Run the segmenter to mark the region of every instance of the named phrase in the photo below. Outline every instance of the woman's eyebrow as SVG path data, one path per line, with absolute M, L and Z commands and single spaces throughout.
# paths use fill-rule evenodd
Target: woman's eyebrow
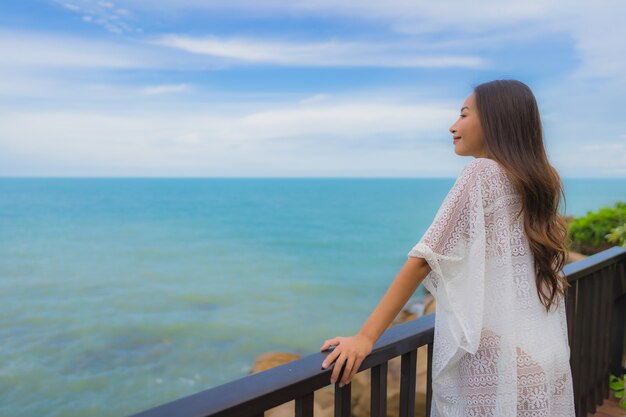
M 464 109 L 468 109 L 469 111 L 469 107 L 465 106 L 466 107 L 462 107 L 460 111 L 462 112 Z

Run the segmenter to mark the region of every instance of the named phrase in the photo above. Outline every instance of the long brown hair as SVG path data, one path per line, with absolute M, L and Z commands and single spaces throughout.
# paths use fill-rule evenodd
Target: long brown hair
M 507 172 L 510 179 L 522 197 L 522 209 L 518 216 L 523 212 L 524 216 L 523 221 L 530 248 L 534 255 L 535 271 L 538 297 L 549 312 L 557 294 L 564 295 L 569 284 L 561 272 L 567 258 L 568 238 L 568 229 L 567 222 L 559 213 L 560 195 L 565 200 L 565 195 L 559 174 L 549 162 L 544 147 L 541 121 L 538 106 L 534 95 L 527 85 L 517 80 L 497 80 L 477 85 L 474 89 L 475 100 L 484 136 L 486 151 L 490 158 L 497 161 Z

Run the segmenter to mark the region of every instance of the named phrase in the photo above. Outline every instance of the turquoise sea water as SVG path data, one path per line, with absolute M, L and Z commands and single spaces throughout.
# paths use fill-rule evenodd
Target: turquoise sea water
M 0 179 L 0 416 L 125 416 L 245 376 L 257 355 L 269 351 L 286 351 L 306 355 L 317 351 L 325 339 L 339 335 L 350 335 L 359 330 L 405 261 L 406 255 L 427 228 L 455 179 Z M 626 198 L 626 180 L 566 180 L 566 213 L 577 216 Z M 423 296 L 421 287 L 414 298 Z

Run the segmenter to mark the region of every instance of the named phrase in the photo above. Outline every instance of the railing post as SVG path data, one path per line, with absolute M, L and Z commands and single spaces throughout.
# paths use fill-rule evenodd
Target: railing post
M 417 351 L 418 350 L 411 350 L 401 356 L 401 365 L 400 394 L 399 417 L 414 417 L 415 402 Z
M 614 305 L 612 317 L 611 342 L 610 372 L 614 375 L 618 376 L 625 372 L 622 364 L 624 352 L 624 323 L 626 315 L 626 274 L 625 260 L 617 264 L 617 269 L 613 287 L 613 294 L 620 294 L 614 300 Z
M 598 345 L 598 362 L 596 380 L 596 396 L 595 398 L 596 404 L 601 404 L 603 400 L 609 396 L 607 375 L 609 371 L 610 330 L 611 326 L 610 320 L 613 307 L 613 298 L 611 290 L 613 285 L 611 273 L 613 272 L 613 268 L 607 269 L 602 270 L 600 285 L 600 295 L 599 304 L 601 308 L 599 316 L 596 323 L 599 328 Z
M 427 346 L 428 357 L 427 380 L 426 403 L 426 417 L 428 417 L 431 415 L 432 393 L 432 372 L 433 350 L 433 343 L 429 343 Z
M 388 361 L 376 366 L 371 369 L 371 403 L 370 410 L 371 408 L 370 417 L 387 417 L 387 385 Z
M 340 375 L 337 380 L 337 383 L 335 383 L 335 402 L 334 417 L 351 417 L 351 389 L 352 383 L 339 387 Z
M 303 396 L 295 399 L 295 417 L 313 417 L 314 405 L 314 392 L 311 392 Z

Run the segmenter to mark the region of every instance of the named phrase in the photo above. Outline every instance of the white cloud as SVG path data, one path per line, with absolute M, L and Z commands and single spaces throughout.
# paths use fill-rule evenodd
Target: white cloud
M 26 67 L 32 69 L 36 69 L 41 66 L 50 67 L 62 67 L 118 69 L 155 66 L 154 59 L 149 59 L 147 54 L 133 45 L 67 36 L 19 31 L 0 30 L 0 55 L 2 59 L 0 63 L 0 68 L 7 68 Z
M 390 0 L 384 3 L 374 0 L 363 0 L 356 2 L 349 0 L 294 0 L 287 2 L 280 0 L 257 0 L 253 2 L 246 0 L 179 0 L 175 2 L 155 2 L 151 0 L 118 0 L 117 5 L 143 11 L 156 10 L 160 12 L 176 10 L 181 11 L 230 11 L 234 13 L 261 16 L 293 16 L 295 12 L 299 15 L 324 16 L 340 16 L 394 21 L 411 18 L 426 21 L 432 20 L 449 22 L 456 21 L 456 26 L 471 27 L 473 22 L 478 21 L 490 23 L 497 22 L 501 25 L 505 25 L 504 20 L 508 19 L 515 22 L 542 16 L 558 7 L 563 8 L 557 0 L 545 1 L 528 1 L 521 3 L 500 2 L 496 0 L 468 2 L 459 0 L 450 0 L 444 3 L 424 2 L 417 2 L 409 0 Z
M 196 37 L 176 35 L 167 35 L 156 39 L 154 43 L 181 49 L 193 53 L 244 61 L 282 65 L 292 65 L 314 67 L 357 66 L 382 67 L 451 67 L 482 68 L 487 66 L 486 60 L 476 56 L 460 54 L 422 54 L 416 44 L 408 44 L 404 42 L 359 42 L 337 41 L 309 42 L 292 42 L 272 40 L 262 40 L 239 38 L 225 39 L 212 36 L 208 37 Z
M 224 39 L 213 37 L 196 38 L 174 35 L 169 35 L 141 43 L 134 41 L 110 41 L 78 38 L 70 36 L 10 30 L 0 30 L 0 53 L 4 57 L 0 63 L 0 69 L 28 68 L 34 70 L 42 67 L 112 69 L 144 68 L 209 69 L 242 64 L 257 63 L 283 66 L 334 67 L 424 67 L 435 68 L 446 67 L 485 68 L 488 64 L 488 60 L 470 55 L 423 52 L 414 44 L 395 42 L 345 42 L 333 41 L 312 43 L 308 42 L 265 41 L 250 39 Z
M 175 85 L 160 85 L 145 87 L 142 91 L 143 94 L 148 95 L 156 95 L 163 94 L 184 92 L 184 91 L 188 90 L 188 86 L 184 84 L 177 84 Z
M 266 110 L 247 115 L 240 120 L 241 126 L 250 133 L 255 132 L 255 136 L 268 138 L 277 137 L 300 137 L 310 135 L 318 135 L 367 136 L 371 134 L 392 134 L 396 137 L 412 137 L 426 133 L 432 133 L 433 126 L 442 126 L 452 119 L 453 111 L 435 103 L 426 105 L 362 103 L 333 103 L 322 106 L 308 106 L 304 105 L 296 108 L 283 108 Z
M 195 132 L 191 132 L 193 133 L 188 133 L 177 136 L 173 139 L 174 142 L 185 145 L 193 145 L 200 144 L 201 142 L 201 138 L 199 134 Z
M 581 59 L 581 64 L 573 74 L 577 77 L 583 78 L 606 77 L 618 81 L 622 87 L 626 87 L 626 33 L 626 27 L 623 23 L 626 12 L 626 2 L 620 1 L 604 1 L 601 6 L 589 4 L 585 6 L 584 11 L 573 23 L 574 27 L 570 28 L 575 41 L 575 45 Z
M 232 13 L 233 18 L 246 15 L 278 17 L 306 16 L 360 18 L 396 32 L 368 30 L 372 41 L 352 37 L 294 40 L 279 32 L 258 37 L 165 35 L 149 38 L 115 37 L 114 41 L 92 40 L 53 34 L 0 30 L 0 93 L 6 96 L 42 98 L 29 109 L 24 100 L 9 104 L 0 115 L 0 144 L 5 156 L 21 154 L 24 160 L 57 162 L 57 166 L 76 167 L 85 160 L 81 174 L 89 174 L 89 164 L 107 169 L 119 161 L 128 174 L 160 170 L 157 174 L 196 173 L 268 173 L 270 163 L 275 173 L 320 173 L 318 164 L 326 162 L 339 174 L 448 173 L 442 161 L 458 159 L 447 145 L 447 130 L 461 102 L 445 103 L 424 100 L 417 103 L 401 102 L 402 92 L 358 99 L 353 89 L 350 100 L 342 99 L 333 90 L 303 98 L 301 93 L 277 94 L 266 103 L 252 102 L 247 92 L 218 103 L 227 93 L 215 94 L 210 85 L 193 85 L 186 78 L 144 78 L 140 86 L 114 82 L 98 74 L 98 85 L 81 70 L 159 69 L 200 70 L 250 64 L 317 67 L 435 67 L 488 68 L 492 50 L 516 47 L 543 39 L 571 39 L 571 49 L 577 54 L 564 63 L 563 73 L 549 81 L 537 76 L 538 93 L 551 153 L 566 176 L 587 169 L 607 175 L 624 173 L 626 149 L 611 141 L 626 140 L 626 126 L 617 113 L 626 90 L 626 28 L 619 19 L 626 14 L 626 2 L 607 0 L 601 7 L 581 2 L 534 1 L 511 4 L 490 1 L 437 3 L 394 0 L 388 2 L 336 0 L 305 1 L 181 0 L 174 2 L 119 0 L 109 6 L 86 0 L 58 4 L 115 34 L 136 34 L 141 30 L 137 25 L 144 17 L 185 16 L 179 11 Z M 83 111 L 45 112 L 35 109 L 58 104 L 62 99 Z M 210 100 L 213 107 L 201 109 L 174 103 L 180 96 L 179 104 L 193 96 L 203 103 Z M 434 84 L 430 97 L 443 97 L 448 85 Z M 456 86 L 475 76 L 475 72 L 466 71 Z M 602 139 L 602 148 L 588 143 Z M 540 73 L 543 61 L 535 62 Z M 160 110 L 161 104 L 175 111 Z M 153 112 L 145 108 L 154 102 Z M 225 113 L 218 105 L 232 109 Z M 108 169 L 113 174 L 124 170 Z
M 57 3 L 61 5 L 68 10 L 81 13 L 85 16 L 81 19 L 87 23 L 93 23 L 101 26 L 110 32 L 115 34 L 134 33 L 141 33 L 142 29 L 134 25 L 132 13 L 128 9 L 120 8 L 116 8 L 114 2 L 103 1 L 81 0 L 74 0 L 81 5 L 66 3 L 61 0 L 53 0 Z
M 298 16 L 337 17 L 370 21 L 385 25 L 401 34 L 414 37 L 414 44 L 396 48 L 396 40 L 381 42 L 368 48 L 365 42 L 314 40 L 304 42 L 264 41 L 245 39 L 206 38 L 171 35 L 161 39 L 165 44 L 191 52 L 242 61 L 283 65 L 330 66 L 343 66 L 454 67 L 477 68 L 486 66 L 485 59 L 457 49 L 433 55 L 425 52 L 429 50 L 439 51 L 443 48 L 484 48 L 494 46 L 504 47 L 526 40 L 558 35 L 570 36 L 582 62 L 574 74 L 580 77 L 611 77 L 626 85 L 626 36 L 626 25 L 622 25 L 621 18 L 626 15 L 626 2 L 619 0 L 606 0 L 600 5 L 582 1 L 534 0 L 514 3 L 494 0 L 430 2 L 416 2 L 409 0 L 392 0 L 385 2 L 366 0 L 357 2 L 346 0 L 295 0 L 287 2 L 275 0 L 214 0 L 180 0 L 173 2 L 157 2 L 145 0 L 119 0 L 114 3 L 95 0 L 77 0 L 72 3 L 56 0 L 63 8 L 92 16 L 91 22 L 101 25 L 113 33 L 142 33 L 136 25 L 142 15 L 179 15 L 184 12 L 197 14 L 218 12 L 235 18 L 243 16 L 278 18 Z M 434 42 L 430 34 L 437 34 L 439 39 Z
M 300 101 L 301 104 L 305 104 L 314 103 L 326 100 L 330 97 L 328 94 L 315 94 L 315 95 L 308 97 L 305 98 L 301 100 Z
M 230 13 L 232 17 L 249 16 L 257 18 L 269 17 L 273 18 L 298 16 L 337 17 L 370 21 L 385 25 L 399 33 L 422 36 L 434 34 L 451 39 L 450 44 L 478 48 L 496 45 L 503 47 L 525 39 L 552 36 L 559 34 L 571 37 L 582 62 L 576 74 L 581 77 L 614 77 L 626 84 L 626 30 L 620 19 L 626 15 L 626 2 L 619 0 L 606 0 L 599 4 L 576 0 L 565 2 L 557 0 L 533 0 L 521 2 L 505 2 L 494 0 L 427 2 L 417 2 L 410 0 L 391 0 L 384 2 L 373 0 L 364 0 L 356 2 L 349 0 L 295 0 L 287 2 L 276 0 L 216 0 L 212 1 L 196 0 L 180 0 L 173 2 L 156 2 L 148 0 L 120 0 L 116 3 L 139 13 L 147 13 L 168 15 L 173 12 L 208 13 Z M 206 41 L 201 45 L 179 39 L 179 47 L 220 56 L 220 43 L 211 45 Z M 255 59 L 254 52 L 244 48 L 236 56 L 240 59 Z M 432 39 L 426 37 L 423 43 L 429 43 Z M 88 5 L 94 1 L 83 0 Z M 315 47 L 313 41 L 308 47 Z
M 0 115 L 0 123 L 3 127 L 0 142 L 5 158 L 14 155 L 28 155 L 31 160 L 45 161 L 50 166 L 65 166 L 69 170 L 79 166 L 93 166 L 115 175 L 137 174 L 158 168 L 170 174 L 203 175 L 235 175 L 258 174 L 296 172 L 314 174 L 326 157 L 347 175 L 357 171 L 362 173 L 389 170 L 393 172 L 403 171 L 408 175 L 419 167 L 414 160 L 422 155 L 425 163 L 421 168 L 425 171 L 431 162 L 423 149 L 431 148 L 435 154 L 450 154 L 451 146 L 446 142 L 435 143 L 432 138 L 445 133 L 454 112 L 446 103 L 421 104 L 340 102 L 336 101 L 323 106 L 298 104 L 260 108 L 255 111 L 222 113 L 218 108 L 196 108 L 192 106 L 173 112 L 112 111 L 95 113 L 80 111 L 3 111 Z M 375 166 L 369 167 L 362 160 L 378 160 Z M 80 173 L 72 171 L 74 175 L 90 175 L 90 170 Z M 283 161 L 269 170 L 269 165 Z M 383 159 L 393 153 L 394 158 Z M 438 173 L 442 167 L 434 167 Z
M 460 100 L 444 101 L 425 100 L 409 102 L 419 95 L 415 92 L 396 93 L 371 91 L 345 94 L 318 94 L 304 98 L 292 97 L 291 101 L 263 102 L 236 95 L 218 98 L 211 104 L 156 102 L 154 107 L 138 106 L 136 101 L 119 102 L 114 109 L 49 111 L 4 109 L 0 112 L 0 146 L 3 150 L 0 160 L 24 161 L 22 166 L 0 164 L 0 175 L 89 175 L 256 176 L 260 175 L 327 176 L 453 176 L 464 162 L 453 151 L 447 130 L 457 115 Z M 610 137 L 591 121 L 582 130 L 558 117 L 544 122 L 549 131 L 555 130 L 559 137 L 548 135 L 549 155 L 563 176 L 597 175 L 606 176 L 625 175 L 626 147 L 607 138 L 599 144 L 587 141 L 591 137 Z
M 580 146 L 580 150 L 587 151 L 598 151 L 619 152 L 623 152 L 626 156 L 626 143 L 612 142 L 608 142 L 596 142 L 588 144 L 584 144 Z
M 83 107 L 92 106 L 96 103 L 123 100 L 134 100 L 142 96 L 141 90 L 136 87 L 103 82 L 96 83 L 88 79 L 84 80 L 66 73 L 66 71 L 47 71 L 40 73 L 33 73 L 29 71 L 4 71 L 0 69 L 0 99 L 6 102 L 19 98 L 23 105 L 29 106 L 23 99 L 34 99 L 29 105 L 35 108 L 39 108 L 43 106 L 50 106 L 50 102 L 57 106 L 62 106 L 64 102 Z M 12 103 L 10 107 L 15 108 L 18 103 Z
M 80 9 L 80 7 L 74 4 L 70 3 L 62 3 L 63 6 L 67 9 L 73 11 L 79 11 Z
M 175 69 L 180 70 L 221 68 L 221 63 L 213 63 L 205 57 L 196 56 L 182 51 L 132 39 L 121 39 L 93 38 L 51 33 L 0 29 L 0 71 L 12 71 L 21 76 L 24 72 L 45 74 L 51 77 L 57 77 L 59 73 L 46 72 L 50 69 L 103 70 L 146 69 Z
M 555 153 L 552 159 L 558 167 L 559 173 L 564 177 L 617 177 L 626 178 L 626 147 L 622 144 L 618 144 L 610 142 L 604 142 L 604 146 L 593 145 L 595 144 L 577 146 L 574 151 L 569 150 L 565 146 L 563 152 Z

